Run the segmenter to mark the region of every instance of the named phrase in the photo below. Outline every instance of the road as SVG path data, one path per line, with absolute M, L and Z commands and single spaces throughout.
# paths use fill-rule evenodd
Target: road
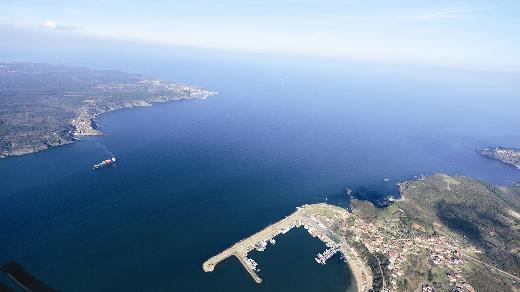
M 461 254 L 466 258 L 468 258 L 476 262 L 489 268 L 497 271 L 501 273 L 518 281 L 520 281 L 520 277 L 518 277 L 507 272 L 496 267 L 479 260 L 478 259 L 471 256 L 465 252 L 461 251 Z M 428 243 L 428 245 L 433 246 L 438 246 L 442 248 L 447 248 L 451 249 L 454 247 L 447 245 L 431 243 Z

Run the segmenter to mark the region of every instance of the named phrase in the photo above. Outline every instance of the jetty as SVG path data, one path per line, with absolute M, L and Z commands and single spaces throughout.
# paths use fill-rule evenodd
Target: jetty
M 263 280 L 257 275 L 258 265 L 253 259 L 248 258 L 248 253 L 254 249 L 262 251 L 267 247 L 267 242 L 275 243 L 274 237 L 280 234 L 284 234 L 288 232 L 293 228 L 297 228 L 302 226 L 308 231 L 311 236 L 319 238 L 328 248 L 324 253 L 318 254 L 316 261 L 321 264 L 325 264 L 327 259 L 333 256 L 336 252 L 340 252 L 343 256 L 342 258 L 349 264 L 355 279 L 358 291 L 369 291 L 372 287 L 372 274 L 370 269 L 359 256 L 355 250 L 347 244 L 346 240 L 336 235 L 317 218 L 315 212 L 344 212 L 337 207 L 325 204 L 316 204 L 312 205 L 306 205 L 299 207 L 292 214 L 254 234 L 236 243 L 227 249 L 209 259 L 203 263 L 202 267 L 205 272 L 212 272 L 217 264 L 234 255 L 240 262 L 251 276 L 255 282 L 260 284 Z M 348 216 L 346 212 L 340 216 Z
M 247 257 L 249 252 L 254 249 L 263 250 L 262 248 L 258 249 L 257 247 L 263 247 L 265 250 L 265 246 L 263 243 L 269 241 L 279 234 L 288 232 L 292 227 L 300 226 L 302 212 L 300 208 L 292 214 L 274 224 L 268 226 L 259 232 L 247 238 L 242 240 L 215 256 L 209 259 L 203 263 L 203 270 L 206 272 L 211 272 L 218 263 L 232 256 L 237 257 L 247 271 L 257 283 L 261 283 L 262 279 L 256 274 L 256 266 L 252 265 L 249 258 Z

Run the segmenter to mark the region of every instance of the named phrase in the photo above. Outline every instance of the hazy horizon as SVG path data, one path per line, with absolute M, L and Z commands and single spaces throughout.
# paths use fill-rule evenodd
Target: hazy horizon
M 439 1 L 433 4 L 409 2 L 399 4 L 376 1 L 368 2 L 354 1 L 264 1 L 260 3 L 252 1 L 221 1 L 199 0 L 186 3 L 159 1 L 149 4 L 143 4 L 97 1 L 93 3 L 52 1 L 44 4 L 31 1 L 20 3 L 9 1 L 0 4 L 0 25 L 5 44 L 18 43 L 16 49 L 23 50 L 34 38 L 38 39 L 38 46 L 60 46 L 60 43 L 49 43 L 57 38 L 85 45 L 92 41 L 119 41 L 242 53 L 271 54 L 285 56 L 311 56 L 344 60 L 404 64 L 422 64 L 472 69 L 520 72 L 520 57 L 517 53 L 520 49 L 520 21 L 516 16 L 520 11 L 520 5 L 513 1 L 503 1 L 491 4 L 485 1 Z
M 0 5 L 0 149 L 0 290 L 63 291 L 297 291 L 301 292 L 438 291 L 520 291 L 520 265 L 520 0 L 449 0 L 425 1 L 343 0 L 194 0 L 190 1 L 54 0 L 1 0 Z

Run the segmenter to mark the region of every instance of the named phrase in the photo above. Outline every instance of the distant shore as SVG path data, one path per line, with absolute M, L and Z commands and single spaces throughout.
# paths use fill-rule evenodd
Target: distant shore
M 498 160 L 502 162 L 513 166 L 520 170 L 520 149 L 504 147 L 493 147 L 491 148 L 487 148 L 477 151 L 479 154 L 492 159 Z
M 132 103 L 128 103 L 120 107 L 111 108 L 105 111 L 95 113 L 81 112 L 78 115 L 71 123 L 75 129 L 70 137 L 64 137 L 57 143 L 49 144 L 45 144 L 42 146 L 35 145 L 31 148 L 18 149 L 11 152 L 0 152 L 0 159 L 3 158 L 19 156 L 31 154 L 46 150 L 52 148 L 70 144 L 79 141 L 82 136 L 99 136 L 104 134 L 97 129 L 95 120 L 99 115 L 123 109 L 139 107 L 148 107 L 154 104 L 186 100 L 205 99 L 208 97 L 218 93 L 212 92 L 207 92 L 207 95 L 203 97 L 181 98 L 176 99 L 174 98 L 150 101 L 149 103 L 141 100 L 137 100 Z
M 0 79 L 14 80 L 3 85 L 9 94 L 4 96 L 0 128 L 0 158 L 29 154 L 72 143 L 84 136 L 103 135 L 96 127 L 95 118 L 101 114 L 126 108 L 150 106 L 155 103 L 185 100 L 204 99 L 217 93 L 198 87 L 151 79 L 118 71 L 107 71 L 51 64 L 33 63 L 5 63 L 0 65 Z

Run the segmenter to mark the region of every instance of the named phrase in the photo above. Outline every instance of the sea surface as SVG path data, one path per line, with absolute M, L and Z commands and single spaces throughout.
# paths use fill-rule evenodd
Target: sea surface
M 53 58 L 22 52 L 1 60 L 38 61 L 122 70 L 200 86 L 220 93 L 207 99 L 159 104 L 146 108 L 126 109 L 102 115 L 97 119 L 105 136 L 85 138 L 76 143 L 30 155 L 0 160 L 0 262 L 16 260 L 41 280 L 62 291 L 338 291 L 355 290 L 350 271 L 337 255 L 323 267 L 312 258 L 326 246 L 300 228 L 278 238 L 276 245 L 251 255 L 259 264 L 263 284 L 257 285 L 234 258 L 220 263 L 212 273 L 202 272 L 202 262 L 235 242 L 284 217 L 301 204 L 325 202 L 347 205 L 346 187 L 353 189 L 359 197 L 372 200 L 397 192 L 396 183 L 419 175 L 440 172 L 473 176 L 492 184 L 507 185 L 520 180 L 520 171 L 503 163 L 482 157 L 475 152 L 479 148 L 498 145 L 520 147 L 520 87 L 514 74 L 411 66 L 386 65 L 332 60 L 182 51 L 158 51 L 74 55 L 64 52 Z M 94 171 L 92 165 L 109 157 L 109 150 L 118 158 L 117 165 Z M 0 281 L 10 283 L 4 276 Z

